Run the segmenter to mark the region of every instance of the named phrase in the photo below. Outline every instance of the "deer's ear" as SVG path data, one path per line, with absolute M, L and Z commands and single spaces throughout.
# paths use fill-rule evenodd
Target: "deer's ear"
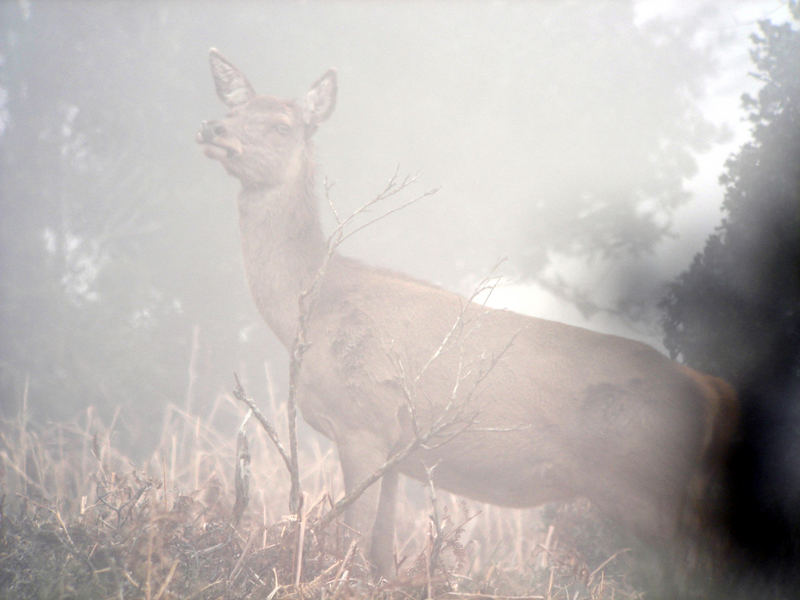
M 209 58 L 211 70 L 218 96 L 225 104 L 232 108 L 245 103 L 255 96 L 254 89 L 244 75 L 215 49 L 211 48 L 209 52 Z
M 303 104 L 303 118 L 311 133 L 313 132 L 317 125 L 329 117 L 335 108 L 337 91 L 337 78 L 336 71 L 332 69 L 328 71 L 314 83 L 306 95 Z

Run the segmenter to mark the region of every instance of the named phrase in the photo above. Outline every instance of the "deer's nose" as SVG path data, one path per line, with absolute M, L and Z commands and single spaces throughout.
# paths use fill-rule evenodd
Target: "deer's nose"
M 200 136 L 203 142 L 212 142 L 215 137 L 221 136 L 225 135 L 226 131 L 225 126 L 221 123 L 217 121 L 204 121 L 201 123 Z

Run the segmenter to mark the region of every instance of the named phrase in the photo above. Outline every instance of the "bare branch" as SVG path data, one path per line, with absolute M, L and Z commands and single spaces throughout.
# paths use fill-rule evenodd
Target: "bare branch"
M 287 467 L 291 472 L 291 463 L 289 455 L 283 446 L 274 427 L 270 422 L 263 414 L 253 400 L 248 397 L 236 373 L 234 373 L 235 382 L 236 386 L 233 393 L 235 398 L 245 404 L 264 430 L 277 449 Z
M 607 565 L 615 559 L 621 554 L 631 551 L 631 548 L 622 548 L 613 554 L 605 560 L 596 568 L 590 573 L 587 579 L 587 586 L 590 586 L 593 582 L 598 573 L 602 571 Z
M 475 420 L 477 413 L 467 418 L 464 413 L 466 404 L 456 405 L 455 397 L 450 400 L 426 431 L 421 432 L 418 427 L 413 393 L 407 384 L 407 378 L 403 377 L 403 387 L 406 398 L 406 405 L 410 413 L 414 430 L 413 438 L 402 448 L 393 454 L 377 469 L 350 492 L 337 502 L 332 509 L 321 518 L 317 524 L 320 529 L 328 525 L 341 514 L 372 485 L 382 478 L 385 473 L 397 465 L 418 449 L 434 449 L 448 443 L 465 432 L 475 430 Z M 486 375 L 492 370 L 513 341 L 513 337 L 495 358 L 494 356 Z M 446 337 L 434 352 L 437 357 L 450 338 Z M 404 376 L 405 372 L 402 360 L 397 359 L 396 363 Z M 433 438 L 444 436 L 435 443 L 431 443 Z M 501 428 L 495 428 L 498 432 L 505 431 Z M 460 323 L 456 322 L 453 328 L 457 328 Z M 415 385 L 418 380 L 418 375 L 414 380 Z M 452 429 L 445 435 L 444 431 Z M 461 318 L 465 314 L 462 309 Z M 427 366 L 433 361 L 429 360 Z
M 340 244 L 360 231 L 397 212 L 402 210 L 419 201 L 435 194 L 439 191 L 439 188 L 434 188 L 401 204 L 372 219 L 348 232 L 342 236 L 338 244 Z
M 414 378 L 414 384 L 418 383 L 432 363 L 439 357 L 455 333 L 463 323 L 465 309 L 463 305 L 458 316 L 451 327 L 445 335 L 440 343 Z
M 327 240 L 327 250 L 317 271 L 309 283 L 298 296 L 298 323 L 294 340 L 290 351 L 289 388 L 287 399 L 287 416 L 289 436 L 289 452 L 281 452 L 289 470 L 291 478 L 290 507 L 291 512 L 297 512 L 301 496 L 299 477 L 296 426 L 297 413 L 296 402 L 297 387 L 305 353 L 309 346 L 307 335 L 308 324 L 319 296 L 321 285 L 331 260 L 342 242 L 364 228 L 409 205 L 435 193 L 435 190 L 427 192 L 386 212 L 349 232 L 345 232 L 345 228 L 358 216 L 377 204 L 396 195 L 416 181 L 416 177 L 406 176 L 403 180 L 398 182 L 399 164 L 383 191 L 357 209 L 344 219 L 340 217 L 330 196 L 330 189 L 334 186 L 325 179 L 325 191 L 327 201 L 338 225 Z M 272 440 L 277 443 L 277 436 Z
M 377 469 L 369 476 L 362 481 L 351 491 L 334 504 L 333 508 L 321 517 L 316 526 L 320 529 L 324 528 L 337 518 L 372 485 L 382 478 L 384 474 L 410 455 L 415 450 L 420 446 L 420 438 L 415 437 L 405 446 L 397 452 L 392 454 L 381 467 Z
M 286 452 L 280 443 L 274 429 L 243 392 L 237 378 L 236 397 L 247 404 L 277 447 L 293 478 L 290 504 L 292 511 L 296 512 L 300 496 L 296 446 L 296 393 L 305 354 L 309 347 L 308 325 L 319 297 L 319 292 L 330 262 L 339 246 L 347 239 L 384 218 L 436 193 L 438 189 L 429 190 L 347 231 L 357 217 L 367 212 L 376 205 L 397 195 L 417 180 L 417 176 L 407 176 L 398 181 L 399 166 L 381 192 L 344 218 L 340 216 L 330 196 L 331 183 L 325 180 L 325 195 L 337 224 L 328 239 L 326 252 L 316 274 L 298 296 L 299 319 L 295 337 L 290 353 L 290 375 L 287 413 L 289 424 L 290 451 Z M 461 384 L 476 371 L 472 368 L 466 368 L 461 357 L 449 401 L 425 430 L 421 430 L 417 418 L 417 385 L 430 367 L 459 334 L 463 335 L 467 311 L 479 295 L 488 291 L 483 305 L 499 282 L 499 278 L 485 278 L 466 302 L 462 303 L 458 314 L 451 327 L 419 371 L 411 379 L 400 357 L 394 361 L 398 369 L 413 429 L 413 437 L 406 445 L 390 455 L 383 465 L 337 502 L 316 524 L 322 529 L 339 516 L 372 485 L 382 478 L 385 473 L 420 448 L 431 449 L 447 443 L 464 432 L 475 428 L 477 413 L 466 415 L 467 402 L 456 402 Z M 513 338 L 490 362 L 488 368 L 481 370 L 473 387 L 477 386 L 491 371 L 513 341 Z M 469 400 L 474 395 L 474 388 L 465 396 Z

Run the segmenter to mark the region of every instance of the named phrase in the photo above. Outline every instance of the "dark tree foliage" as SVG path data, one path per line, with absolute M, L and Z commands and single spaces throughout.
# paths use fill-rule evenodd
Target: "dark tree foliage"
M 728 161 L 721 181 L 726 187 L 724 206 L 727 216 L 716 233 L 710 237 L 703 252 L 697 255 L 691 267 L 671 285 L 666 300 L 665 343 L 671 354 L 701 369 L 741 384 L 768 369 L 782 374 L 797 369 L 796 352 L 800 339 L 800 63 L 800 34 L 788 24 L 778 26 L 763 21 L 760 36 L 755 36 L 752 57 L 757 69 L 756 77 L 765 83 L 756 99 L 745 95 L 744 102 L 753 126 L 753 139 Z
M 751 52 L 758 80 L 764 83 L 756 99 L 747 95 L 742 99 L 752 125 L 752 140 L 727 162 L 722 181 L 726 188 L 724 207 L 726 218 L 690 267 L 670 287 L 665 302 L 665 344 L 672 355 L 697 368 L 724 377 L 737 385 L 743 407 L 742 430 L 729 466 L 730 502 L 727 526 L 747 556 L 765 559 L 782 574 L 796 578 L 800 522 L 800 32 L 790 24 L 776 25 L 762 21 Z M 795 20 L 800 20 L 800 9 L 795 1 L 790 6 Z

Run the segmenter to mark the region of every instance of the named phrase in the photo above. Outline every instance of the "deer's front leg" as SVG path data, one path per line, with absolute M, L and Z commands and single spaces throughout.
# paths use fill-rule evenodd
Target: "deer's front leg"
M 390 470 L 384 476 L 382 480 L 367 488 L 361 497 L 348 508 L 345 514 L 345 523 L 361 535 L 362 544 L 378 575 L 389 577 L 393 575 L 394 511 L 398 476 L 396 470 Z M 346 493 L 351 493 L 357 486 L 385 463 L 388 454 L 382 441 L 373 435 L 357 433 L 338 443 L 339 455 L 343 472 Z

